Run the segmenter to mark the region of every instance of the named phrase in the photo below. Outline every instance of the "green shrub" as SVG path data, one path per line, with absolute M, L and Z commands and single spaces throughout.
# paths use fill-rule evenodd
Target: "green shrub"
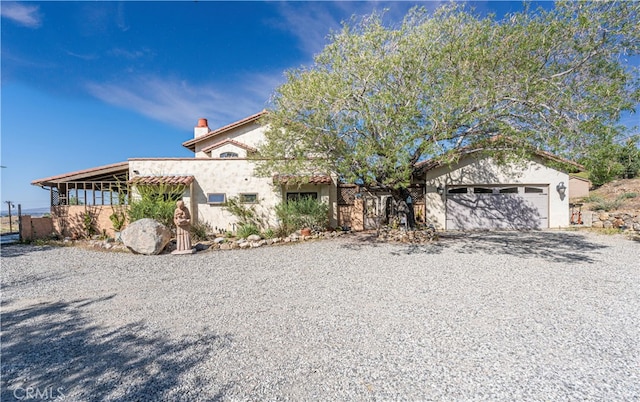
M 213 229 L 211 225 L 207 222 L 196 222 L 190 226 L 190 235 L 193 241 L 204 241 L 209 239 L 209 234 L 213 233 Z
M 617 197 L 618 199 L 622 200 L 635 198 L 639 195 L 638 194 L 634 192 L 629 192 L 631 193 L 625 193 Z
M 130 199 L 128 213 L 130 222 L 145 218 L 154 219 L 169 228 L 174 228 L 173 217 L 176 207 L 176 201 L 181 199 L 186 188 L 184 185 L 177 186 L 161 185 L 140 185 L 136 187 L 139 197 Z
M 92 216 L 88 211 L 84 213 L 83 218 L 83 228 L 86 233 L 86 237 L 90 238 L 97 233 L 93 216 Z
M 620 207 L 622 203 L 622 199 L 617 199 L 613 200 L 608 200 L 610 201 L 602 200 L 598 201 L 594 203 L 591 207 L 592 210 L 600 210 L 609 211 L 614 210 Z
M 251 235 L 260 235 L 260 231 L 257 226 L 256 226 L 252 224 L 245 224 L 241 226 L 240 226 L 237 231 L 236 233 L 237 237 L 242 238 L 246 238 Z
M 588 196 L 583 198 L 583 202 L 588 203 L 593 203 L 602 202 L 605 200 L 600 196 L 595 194 L 591 194 Z
M 275 209 L 276 215 L 281 223 L 277 230 L 280 237 L 288 235 L 295 231 L 306 227 L 315 230 L 324 230 L 329 226 L 328 213 L 329 209 L 328 205 L 310 197 L 304 197 L 298 200 L 291 200 L 278 204 Z
M 257 204 L 245 204 L 241 202 L 240 197 L 229 197 L 223 207 L 227 211 L 236 217 L 238 222 L 237 223 L 239 226 L 252 225 L 259 228 L 265 226 L 264 221 L 259 215 L 256 209 Z
M 262 237 L 266 239 L 271 239 L 275 237 L 275 232 L 273 229 L 269 228 L 262 233 Z

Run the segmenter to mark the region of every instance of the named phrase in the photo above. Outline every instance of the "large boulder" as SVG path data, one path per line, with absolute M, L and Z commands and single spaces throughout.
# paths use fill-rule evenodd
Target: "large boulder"
M 122 241 L 126 247 L 135 253 L 150 255 L 156 255 L 160 253 L 170 241 L 171 237 L 171 231 L 160 223 L 152 219 L 146 218 L 130 223 L 121 233 Z

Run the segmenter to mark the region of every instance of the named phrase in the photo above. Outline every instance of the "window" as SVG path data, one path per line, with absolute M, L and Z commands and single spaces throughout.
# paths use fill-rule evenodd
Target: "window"
M 308 198 L 317 199 L 319 195 L 315 192 L 297 192 L 295 193 L 287 193 L 287 200 L 298 200 L 304 198 Z
M 232 152 L 224 152 L 219 155 L 220 158 L 236 158 L 238 157 L 238 153 Z
M 226 201 L 226 194 L 224 193 L 207 193 L 207 203 L 210 204 L 224 204 Z
M 501 188 L 499 191 L 499 193 L 503 194 L 508 193 L 518 193 L 518 188 L 516 187 L 508 187 L 506 188 Z
M 257 193 L 242 193 L 244 194 L 239 194 L 239 199 L 241 203 L 257 203 L 258 199 L 258 197 Z
M 541 188 L 531 187 L 525 187 L 525 193 L 542 193 L 545 191 Z
M 455 187 L 453 188 L 449 188 L 448 190 L 448 194 L 466 194 L 467 192 L 467 187 Z
M 493 189 L 488 187 L 474 187 L 474 193 L 477 194 L 491 194 L 493 193 Z

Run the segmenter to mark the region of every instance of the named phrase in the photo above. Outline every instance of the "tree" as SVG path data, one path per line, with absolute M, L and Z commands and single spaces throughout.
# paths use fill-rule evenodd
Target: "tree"
M 506 147 L 496 146 L 495 137 L 506 140 L 512 153 L 523 156 L 541 148 L 566 157 L 579 158 L 611 132 L 623 111 L 631 111 L 640 99 L 638 68 L 627 66 L 626 57 L 637 55 L 640 47 L 640 32 L 636 25 L 640 15 L 640 2 L 560 2 L 551 10 L 526 10 L 497 19 L 493 16 L 480 18 L 459 5 L 445 6 L 431 15 L 421 8 L 413 9 L 399 26 L 385 27 L 383 15 L 375 14 L 345 24 L 342 31 L 332 34 L 329 43 L 310 66 L 287 71 L 285 83 L 276 90 L 263 122 L 267 123 L 266 142 L 260 149 L 257 172 L 263 175 L 336 172 L 344 181 L 359 183 L 367 187 L 390 189 L 397 198 L 409 183 L 417 163 L 428 158 L 451 163 L 460 157 L 460 149 L 470 145 L 486 148 L 488 153 L 504 153 Z

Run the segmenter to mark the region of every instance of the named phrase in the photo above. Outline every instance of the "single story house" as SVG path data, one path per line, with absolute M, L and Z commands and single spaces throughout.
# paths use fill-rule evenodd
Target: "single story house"
M 65 235 L 79 233 L 87 214 L 91 216 L 100 233 L 113 231 L 108 218 L 127 190 L 122 188 L 122 182 L 134 186 L 152 184 L 179 185 L 186 189 L 183 195 L 185 203 L 190 209 L 193 221 L 207 222 L 216 230 L 234 230 L 236 219 L 222 207 L 230 197 L 239 197 L 241 202 L 254 205 L 265 221 L 277 225 L 273 207 L 284 200 L 305 196 L 317 198 L 329 205 L 329 220 L 332 227 L 352 226 L 356 229 L 374 228 L 374 217 L 388 209 L 389 195 L 369 194 L 354 184 L 341 184 L 335 174 L 321 173 L 305 176 L 307 183 L 302 185 L 290 183 L 290 177 L 259 177 L 254 174 L 255 162 L 250 158 L 264 139 L 265 128 L 260 123 L 260 118 L 267 112 L 263 111 L 220 128 L 211 130 L 206 119 L 199 119 L 192 138 L 181 144 L 195 154 L 189 158 L 131 158 L 125 162 L 35 180 L 31 183 L 49 190 L 55 230 Z M 541 152 L 532 159 L 521 163 L 499 164 L 477 152 L 469 152 L 454 165 L 439 165 L 428 161 L 420 163 L 409 191 L 416 217 L 440 229 L 541 229 L 569 226 L 568 186 L 570 181 L 568 173 L 549 167 L 546 161 L 555 159 L 552 155 Z

